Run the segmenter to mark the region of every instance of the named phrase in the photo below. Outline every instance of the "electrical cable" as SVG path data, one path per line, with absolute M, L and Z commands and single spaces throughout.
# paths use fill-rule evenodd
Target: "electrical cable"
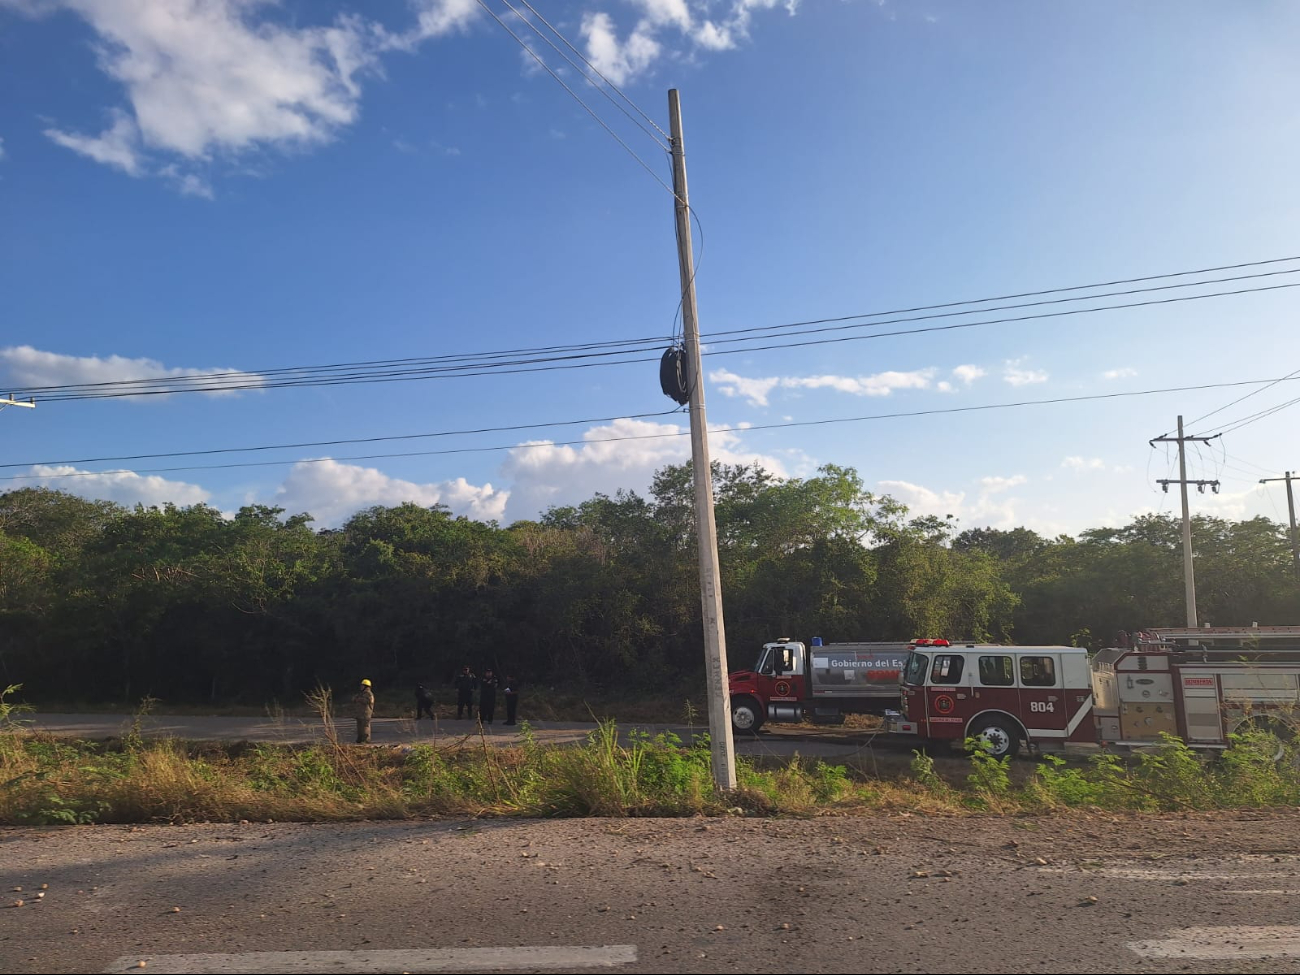
M 744 427 L 714 427 L 714 431 L 738 435 L 767 430 L 820 427 L 837 424 L 991 411 L 996 410 L 1137 397 L 1235 387 L 1272 382 L 1268 379 L 1231 381 L 1154 389 L 1125 391 L 943 408 L 752 425 Z M 129 473 L 167 473 L 179 471 L 289 465 L 297 463 L 446 455 L 489 452 L 552 446 L 568 446 L 689 436 L 689 430 L 671 433 L 632 435 L 608 438 L 596 438 L 568 441 L 451 448 L 442 450 L 363 455 L 333 458 L 311 458 L 212 465 L 197 465 L 137 470 Z M 3 476 L 0 480 L 24 480 L 117 473 L 122 471 L 91 471 L 60 474 Z M 190 456 L 193 452 L 177 452 L 155 456 Z M 42 462 L 32 466 L 55 466 L 49 462 Z

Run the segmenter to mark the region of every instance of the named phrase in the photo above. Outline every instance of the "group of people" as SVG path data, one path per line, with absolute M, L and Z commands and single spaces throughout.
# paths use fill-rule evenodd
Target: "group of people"
M 485 669 L 483 676 L 478 678 L 467 664 L 454 681 L 457 692 L 457 719 L 467 718 L 474 721 L 474 691 L 478 691 L 478 720 L 484 724 L 492 724 L 495 716 L 498 689 L 504 696 L 506 711 L 505 725 L 516 726 L 519 691 L 519 682 L 511 675 L 503 681 L 498 679 L 491 668 Z M 370 729 L 375 703 L 372 682 L 364 678 L 352 700 L 352 710 L 357 723 L 357 742 L 362 744 L 370 742 Z M 418 684 L 416 690 L 417 721 L 426 715 L 432 720 L 435 716 L 433 708 L 435 702 L 434 693 L 422 684 Z
M 474 720 L 474 690 L 479 691 L 478 718 L 484 724 L 494 723 L 497 692 L 501 690 L 505 700 L 506 712 L 505 725 L 516 726 L 519 689 L 519 683 L 515 677 L 507 676 L 504 681 L 498 679 L 491 668 L 486 668 L 482 677 L 477 677 L 467 665 L 454 680 L 457 691 L 457 719 L 466 718 Z

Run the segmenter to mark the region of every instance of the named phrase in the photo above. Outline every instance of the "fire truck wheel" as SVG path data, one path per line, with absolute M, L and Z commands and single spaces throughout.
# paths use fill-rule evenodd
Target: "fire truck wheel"
M 757 702 L 753 698 L 743 697 L 732 700 L 732 715 L 733 731 L 740 733 L 750 733 L 757 734 L 763 722 L 764 715 Z
M 983 744 L 990 756 L 999 759 L 1009 755 L 1014 757 L 1018 753 L 1020 744 L 1020 732 L 1014 721 L 1004 717 L 990 716 L 982 719 L 970 729 L 969 737 L 977 740 Z
M 1266 751 L 1272 761 L 1279 762 L 1286 758 L 1289 746 L 1294 742 L 1296 735 L 1296 728 L 1284 719 L 1270 716 L 1249 718 L 1238 726 L 1234 734 L 1248 736 L 1248 740 L 1238 743 Z

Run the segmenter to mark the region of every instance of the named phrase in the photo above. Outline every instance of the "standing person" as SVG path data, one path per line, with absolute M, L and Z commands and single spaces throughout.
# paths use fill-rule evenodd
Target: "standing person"
M 512 726 L 516 724 L 519 689 L 519 681 L 513 676 L 506 676 L 503 690 L 506 707 L 506 718 L 505 725 Z
M 357 744 L 369 743 L 375 700 L 372 689 L 372 682 L 368 679 L 363 679 L 357 692 L 352 699 L 353 708 L 357 726 Z
M 474 716 L 473 709 L 473 692 L 477 684 L 477 677 L 471 672 L 471 668 L 467 665 L 462 668 L 462 672 L 456 677 L 454 682 L 457 690 L 457 719 L 464 717 L 472 720 Z
M 417 713 L 416 718 L 417 722 L 427 711 L 428 716 L 430 720 L 434 720 L 433 706 L 434 702 L 434 694 L 422 684 L 417 684 L 416 693 L 416 697 Z
M 494 716 L 498 681 L 490 668 L 485 670 L 484 675 L 480 681 L 480 693 L 479 711 L 480 721 L 484 724 L 492 724 Z

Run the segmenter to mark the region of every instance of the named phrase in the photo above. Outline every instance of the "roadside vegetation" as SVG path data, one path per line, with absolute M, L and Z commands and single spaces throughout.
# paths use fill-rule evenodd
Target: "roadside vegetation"
M 1206 759 L 1173 738 L 1130 760 L 1104 754 L 1080 765 L 1049 757 L 1035 764 L 973 753 L 966 762 L 942 762 L 918 752 L 900 776 L 874 776 L 862 770 L 801 759 L 766 764 L 741 759 L 737 792 L 721 793 L 713 788 L 707 738 L 684 742 L 674 734 L 620 736 L 613 722 L 601 723 L 581 745 L 542 745 L 525 728 L 521 746 L 502 748 L 470 736 L 438 746 L 363 747 L 342 743 L 327 716 L 321 743 L 302 746 L 145 740 L 138 725 L 119 740 L 100 742 L 60 740 L 26 731 L 19 714 L 0 699 L 0 825 L 42 826 L 123 823 L 265 820 L 317 822 L 449 816 L 500 817 L 596 817 L 732 815 L 818 816 L 902 810 L 939 814 L 1045 812 L 1078 808 L 1114 811 L 1171 811 L 1251 808 L 1300 804 L 1300 773 L 1291 754 L 1276 762 L 1277 741 L 1267 736 L 1243 738 L 1223 755 Z M 316 701 L 328 716 L 328 697 Z
M 680 465 L 660 469 L 647 492 L 602 495 L 502 527 L 411 504 L 361 510 L 339 528 L 316 528 L 309 515 L 250 505 L 229 516 L 207 505 L 126 508 L 39 487 L 0 493 L 0 684 L 24 681 L 45 709 L 129 708 L 149 694 L 171 709 L 200 706 L 208 713 L 291 711 L 317 683 L 351 687 L 364 676 L 373 681 L 383 715 L 411 708 L 417 681 L 455 702 L 449 684 L 464 664 L 523 680 L 523 713 L 537 719 L 587 717 L 586 706 L 622 722 L 654 720 L 655 708 L 698 692 L 703 663 L 691 468 Z M 1181 532 L 1177 518 L 1146 515 L 1125 526 L 1050 538 L 1024 530 L 962 529 L 952 518 L 916 517 L 894 499 L 870 492 L 854 470 L 829 466 L 806 478 L 780 479 L 752 466 L 718 465 L 715 480 L 719 551 L 731 668 L 751 667 L 761 644 L 782 636 L 833 641 L 904 640 L 922 637 L 1096 647 L 1112 645 L 1118 631 L 1178 624 L 1184 619 Z M 1293 623 L 1300 596 L 1285 526 L 1263 518 L 1238 522 L 1195 518 L 1201 612 L 1218 624 Z

